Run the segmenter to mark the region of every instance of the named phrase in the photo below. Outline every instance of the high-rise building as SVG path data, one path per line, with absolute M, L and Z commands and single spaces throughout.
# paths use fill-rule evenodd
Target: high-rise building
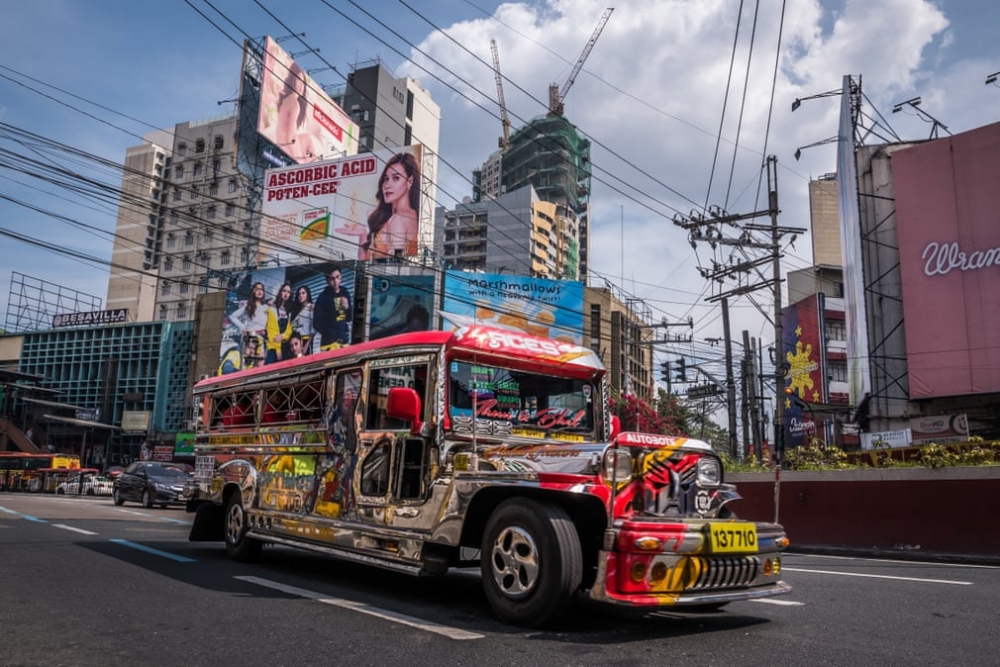
M 438 258 L 448 266 L 464 270 L 480 270 L 556 279 L 566 278 L 575 273 L 572 264 L 575 260 L 574 243 L 579 233 L 572 220 L 558 214 L 558 205 L 541 200 L 533 187 L 528 185 L 516 190 L 484 201 L 463 203 L 450 210 L 440 207 L 436 211 L 434 248 Z
M 838 185 L 836 173 L 829 173 L 809 182 L 810 222 L 814 266 L 842 266 Z
M 589 229 L 589 201 L 591 182 L 590 141 L 581 135 L 573 124 L 560 115 L 547 115 L 533 119 L 512 134 L 508 148 L 491 155 L 480 170 L 474 171 L 474 198 L 479 201 L 515 191 L 527 185 L 533 186 L 539 198 L 556 205 L 555 216 L 577 232 L 568 249 L 571 258 L 565 268 L 576 267 L 577 273 L 559 276 L 586 281 L 588 273 Z
M 144 136 L 144 144 L 127 149 L 125 158 L 109 281 L 105 303 L 109 310 L 127 309 L 131 321 L 148 321 L 152 319 L 158 270 L 162 245 L 163 219 L 167 195 L 166 183 L 173 143 L 171 132 L 157 131 Z
M 114 262 L 108 288 L 107 308 L 128 308 L 135 321 L 161 320 L 182 321 L 193 319 L 197 293 L 226 286 L 227 273 L 256 261 L 256 237 L 251 225 L 244 178 L 234 164 L 237 118 L 234 114 L 216 118 L 177 124 L 171 132 L 147 136 L 143 145 L 128 149 L 117 223 Z

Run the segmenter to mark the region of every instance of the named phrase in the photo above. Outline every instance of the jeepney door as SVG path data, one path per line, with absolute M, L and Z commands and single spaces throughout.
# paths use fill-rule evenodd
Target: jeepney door
M 389 390 L 395 387 L 412 388 L 420 399 L 423 421 L 429 419 L 432 405 L 428 393 L 431 367 L 429 354 L 418 358 L 411 357 L 380 360 L 370 363 L 365 390 L 365 401 L 361 407 L 363 422 L 358 441 L 358 460 L 356 474 L 359 509 L 367 507 L 383 521 L 393 524 L 392 517 L 405 516 L 413 512 L 399 510 L 400 507 L 423 504 L 428 498 L 433 472 L 436 468 L 436 451 L 433 447 L 433 438 L 411 434 L 411 424 L 389 416 L 387 409 Z M 395 507 L 394 512 L 384 515 L 375 508 Z

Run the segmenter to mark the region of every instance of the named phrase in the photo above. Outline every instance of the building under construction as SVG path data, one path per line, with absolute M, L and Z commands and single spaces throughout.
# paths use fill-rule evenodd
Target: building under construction
M 492 155 L 482 168 L 474 172 L 474 200 L 494 199 L 505 193 L 517 191 L 527 185 L 533 186 L 539 198 L 556 206 L 556 216 L 561 228 L 577 230 L 573 242 L 577 259 L 578 274 L 564 278 L 586 280 L 588 272 L 589 224 L 589 200 L 591 185 L 590 141 L 581 135 L 575 126 L 563 117 L 551 114 L 533 119 L 512 134 L 507 148 Z

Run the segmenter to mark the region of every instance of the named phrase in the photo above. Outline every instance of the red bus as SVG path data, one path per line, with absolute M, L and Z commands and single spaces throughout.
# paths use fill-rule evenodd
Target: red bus
M 497 615 L 507 622 L 532 627 L 556 619 L 578 593 L 608 603 L 637 607 L 716 608 L 733 601 L 783 594 L 792 590 L 781 579 L 781 551 L 789 544 L 781 525 L 739 520 L 727 505 L 739 496 L 724 480 L 721 462 L 708 444 L 694 439 L 619 431 L 610 415 L 605 370 L 592 350 L 568 343 L 490 327 L 472 326 L 457 330 L 404 334 L 203 380 L 193 390 L 200 407 L 195 479 L 187 490 L 188 510 L 196 512 L 190 540 L 221 540 L 234 560 L 253 560 L 265 543 L 294 546 L 415 575 L 440 574 L 455 566 L 479 565 L 486 597 Z
M 0 452 L 0 491 L 42 491 L 45 473 L 56 470 L 75 470 L 80 468 L 80 458 L 76 455 L 43 453 L 39 454 L 33 454 L 18 452 Z

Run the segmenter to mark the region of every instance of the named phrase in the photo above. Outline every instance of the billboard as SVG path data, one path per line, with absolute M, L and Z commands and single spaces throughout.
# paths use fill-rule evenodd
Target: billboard
M 416 255 L 420 228 L 421 165 L 423 152 L 420 144 L 306 165 L 295 165 L 267 170 L 265 177 L 262 209 L 260 261 L 277 260 L 284 263 L 300 262 L 302 258 L 381 259 Z
M 582 282 L 496 274 L 467 273 L 460 271 L 446 271 L 444 279 L 444 295 L 441 313 L 445 321 L 445 328 L 456 328 L 472 324 L 486 324 L 519 331 L 537 336 L 553 338 L 576 344 L 582 344 L 584 287 Z
M 370 281 L 368 324 L 367 340 L 372 340 L 400 333 L 436 329 L 433 314 L 436 310 L 435 275 L 413 275 L 411 276 L 371 276 Z
M 225 300 L 218 374 L 225 374 L 353 343 L 352 323 L 354 319 L 356 271 L 353 262 L 327 262 L 307 265 L 251 270 L 233 276 Z
M 825 339 L 822 330 L 820 304 L 815 294 L 782 309 L 782 358 L 785 363 L 786 390 L 796 397 L 808 403 L 825 403 L 827 399 L 825 392 L 825 371 L 823 362 Z M 816 417 L 803 409 L 803 404 L 786 395 L 784 409 L 785 447 L 795 447 L 807 445 L 812 438 L 824 438 Z
M 997 306 L 997 296 L 1000 292 L 1000 227 L 997 223 L 1000 199 L 997 176 L 1000 171 L 1000 123 L 957 135 L 935 140 L 893 153 L 892 157 L 910 397 L 914 399 L 1000 392 L 1000 310 Z
M 257 132 L 296 163 L 309 163 L 326 158 L 357 154 L 359 128 L 289 54 L 270 37 L 266 37 L 261 84 Z
M 840 234 L 844 288 L 845 320 L 847 339 L 847 378 L 851 404 L 857 405 L 871 388 L 867 331 L 867 310 L 865 298 L 861 224 L 858 203 L 858 185 L 852 102 L 852 88 L 851 75 L 844 75 L 838 135 L 837 166 L 838 203 L 840 218 Z

